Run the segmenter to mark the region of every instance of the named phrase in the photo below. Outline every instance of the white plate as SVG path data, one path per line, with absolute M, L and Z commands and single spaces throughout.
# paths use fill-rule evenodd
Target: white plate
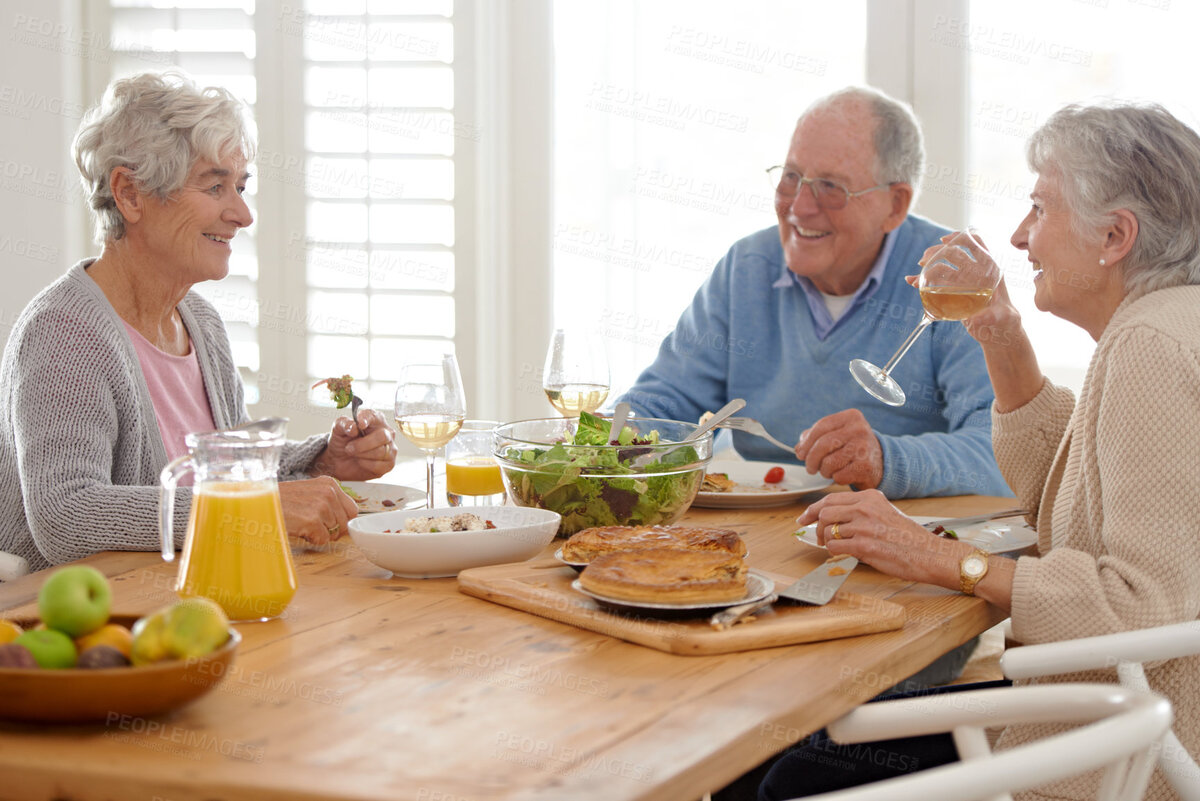
M 810 475 L 803 466 L 766 462 L 725 459 L 713 459 L 705 471 L 712 473 L 726 473 L 738 486 L 731 492 L 698 492 L 692 505 L 697 507 L 728 508 L 763 507 L 789 504 L 807 494 L 831 485 L 833 481 L 818 474 Z M 763 480 L 768 470 L 779 465 L 784 469 L 784 479 L 776 485 L 765 484 Z
M 640 602 L 613 598 L 592 592 L 582 587 L 578 579 L 572 582 L 571 587 L 583 594 L 608 605 L 637 610 L 658 610 L 675 611 L 698 610 L 715 610 L 760 600 L 767 597 L 775 588 L 774 582 L 765 575 L 751 568 L 747 574 L 747 592 L 745 596 L 736 600 L 713 602 L 676 604 L 668 603 Z
M 1019 552 L 1037 543 L 1037 533 L 1020 518 L 1009 518 L 1001 521 L 990 521 L 969 526 L 958 526 L 954 530 L 959 540 L 965 542 L 989 553 L 1002 555 Z M 818 546 L 815 530 L 815 523 L 798 530 L 795 535 L 799 540 L 809 545 Z M 924 516 L 918 516 L 910 518 L 921 525 L 943 518 Z
M 375 482 L 357 481 L 341 481 L 340 484 L 357 504 L 359 514 L 366 514 L 414 508 L 418 504 L 425 503 L 425 493 L 406 486 Z

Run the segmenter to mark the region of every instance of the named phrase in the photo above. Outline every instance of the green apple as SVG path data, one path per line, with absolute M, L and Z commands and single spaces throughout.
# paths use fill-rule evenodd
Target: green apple
M 77 654 L 74 642 L 63 632 L 52 629 L 35 630 L 25 632 L 13 641 L 14 644 L 22 646 L 30 652 L 39 667 L 48 669 L 71 668 L 76 665 Z
M 162 637 L 167 650 L 174 657 L 182 659 L 195 658 L 214 651 L 228 640 L 229 622 L 222 608 L 212 600 L 200 597 L 183 599 L 166 610 Z
M 60 631 L 72 638 L 79 637 L 97 629 L 106 623 L 110 612 L 112 596 L 108 582 L 104 574 L 92 567 L 84 565 L 74 565 L 56 570 L 43 584 L 38 594 L 38 608 L 41 619 L 48 628 Z

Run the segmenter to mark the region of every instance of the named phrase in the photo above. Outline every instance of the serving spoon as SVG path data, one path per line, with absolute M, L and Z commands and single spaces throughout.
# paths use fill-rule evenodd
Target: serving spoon
M 610 442 L 616 442 L 630 414 L 631 408 L 630 403 L 622 401 L 615 408 L 610 427 Z
M 664 458 L 670 453 L 696 440 L 715 428 L 732 415 L 743 408 L 746 404 L 745 399 L 735 398 L 729 402 L 698 427 L 693 433 L 672 447 L 660 452 L 641 455 L 634 460 L 633 464 L 640 467 L 656 459 L 660 460 Z

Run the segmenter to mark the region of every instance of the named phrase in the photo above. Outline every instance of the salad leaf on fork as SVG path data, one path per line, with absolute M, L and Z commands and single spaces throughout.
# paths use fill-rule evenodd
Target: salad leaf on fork
M 331 399 L 336 403 L 336 407 L 340 409 L 350 404 L 354 397 L 352 389 L 352 377 L 344 374 L 341 378 L 331 377 L 317 382 L 311 387 L 314 389 L 324 384 L 329 390 Z
M 352 388 L 352 376 L 347 374 L 339 378 L 335 377 L 326 378 L 314 384 L 313 389 L 323 385 L 329 389 L 331 398 L 339 410 L 352 403 L 351 416 L 360 437 L 363 433 L 357 417 L 358 409 L 364 401 L 354 394 Z

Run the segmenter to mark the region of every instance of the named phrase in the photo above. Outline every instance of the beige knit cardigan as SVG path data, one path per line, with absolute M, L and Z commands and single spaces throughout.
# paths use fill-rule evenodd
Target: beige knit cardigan
M 1020 557 L 1014 577 L 1011 614 L 1014 638 L 1028 645 L 1194 620 L 1200 615 L 1200 386 L 1200 285 L 1159 290 L 1124 300 L 1098 341 L 1077 403 L 1070 392 L 1047 381 L 1038 395 L 1025 406 L 1007 413 L 993 413 L 993 443 L 999 466 L 1020 501 L 1033 511 L 1031 519 L 1038 531 L 1038 557 Z M 1172 700 L 1176 732 L 1193 756 L 1200 747 L 1200 657 L 1146 665 L 1150 687 Z M 1022 797 L 1084 799 L 1096 797 L 1097 775 L 1068 781 Z M 1048 726 L 1012 727 L 1001 736 L 1001 749 L 1058 731 Z M 1115 670 L 1073 674 L 1039 681 L 1117 681 Z M 1145 798 L 1159 800 L 1177 797 L 1157 769 Z

